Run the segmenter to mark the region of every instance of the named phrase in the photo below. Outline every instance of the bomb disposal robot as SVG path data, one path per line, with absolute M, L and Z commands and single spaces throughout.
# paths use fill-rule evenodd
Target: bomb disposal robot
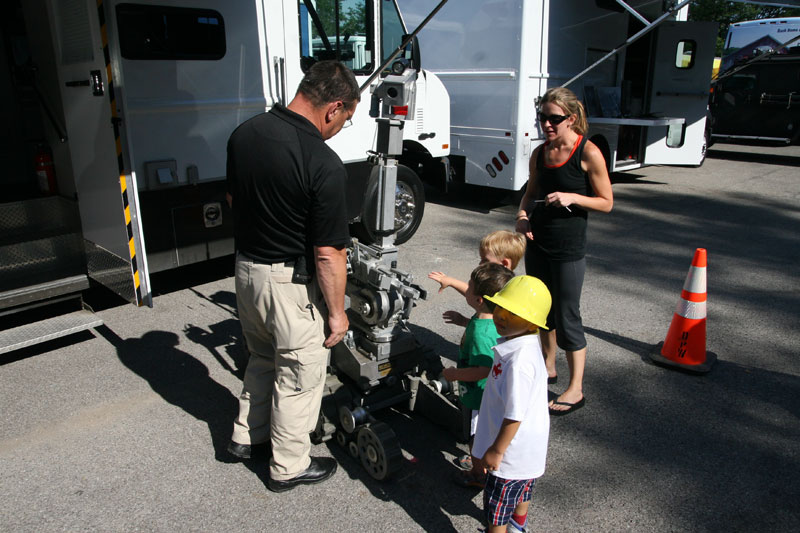
M 354 240 L 348 251 L 348 312 L 351 328 L 344 340 L 332 349 L 331 370 L 318 426 L 312 437 L 316 443 L 333 438 L 359 460 L 373 478 L 383 480 L 400 467 L 403 458 L 395 434 L 386 423 L 377 421 L 372 414 L 390 406 L 405 406 L 411 411 L 420 411 L 434 420 L 450 424 L 457 433 L 461 431 L 459 409 L 445 396 L 451 389 L 448 382 L 438 379 L 442 369 L 440 360 L 422 348 L 408 329 L 407 323 L 415 301 L 426 297 L 425 290 L 413 283 L 412 276 L 398 268 L 398 255 L 394 235 L 395 191 L 398 157 L 401 153 L 404 121 L 414 115 L 414 89 L 417 73 L 414 69 L 403 70 L 403 61 L 393 65 L 393 74 L 387 76 L 373 89 L 370 114 L 378 121 L 377 150 L 371 156 L 371 162 L 377 166 L 379 174 L 378 206 L 374 232 L 378 238 L 375 244 L 367 245 Z

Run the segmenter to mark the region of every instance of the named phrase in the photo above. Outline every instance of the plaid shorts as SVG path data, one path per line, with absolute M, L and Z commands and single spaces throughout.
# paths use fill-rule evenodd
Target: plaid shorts
M 514 510 L 520 503 L 530 501 L 535 479 L 511 480 L 500 478 L 488 473 L 483 497 L 486 520 L 488 525 L 504 525 L 509 522 Z

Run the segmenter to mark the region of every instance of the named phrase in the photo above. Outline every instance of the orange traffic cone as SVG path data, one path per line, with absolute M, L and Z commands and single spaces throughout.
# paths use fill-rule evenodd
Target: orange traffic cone
M 697 248 L 689 272 L 685 281 L 682 293 L 664 342 L 657 345 L 650 357 L 652 362 L 698 373 L 707 373 L 716 359 L 716 355 L 706 351 L 706 280 L 707 254 L 705 249 Z

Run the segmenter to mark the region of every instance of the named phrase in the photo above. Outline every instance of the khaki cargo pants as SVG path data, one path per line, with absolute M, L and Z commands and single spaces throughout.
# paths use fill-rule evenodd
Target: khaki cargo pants
M 239 317 L 250 354 L 239 402 L 239 415 L 234 424 L 232 440 L 240 444 L 257 444 L 271 441 L 270 475 L 274 480 L 283 481 L 296 477 L 310 465 L 310 433 L 317 424 L 326 374 L 329 350 L 323 346 L 325 326 L 324 301 L 316 280 L 306 285 L 291 283 L 293 265 L 280 263 L 271 265 L 254 262 L 242 254 L 238 254 L 236 262 L 236 292 Z

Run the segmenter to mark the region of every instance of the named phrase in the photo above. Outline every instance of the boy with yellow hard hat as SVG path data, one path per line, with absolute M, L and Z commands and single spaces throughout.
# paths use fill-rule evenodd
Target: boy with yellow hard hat
M 549 433 L 549 418 L 547 388 L 547 372 L 538 336 L 539 327 L 544 329 L 552 301 L 549 291 L 540 279 L 529 276 L 513 277 L 496 295 L 483 297 L 496 305 L 492 316 L 501 339 L 495 347 L 493 365 L 486 383 L 478 418 L 478 424 L 473 447 L 473 455 L 481 458 L 488 473 L 484 493 L 484 510 L 489 533 L 524 531 L 531 492 L 536 479 L 544 473 Z

